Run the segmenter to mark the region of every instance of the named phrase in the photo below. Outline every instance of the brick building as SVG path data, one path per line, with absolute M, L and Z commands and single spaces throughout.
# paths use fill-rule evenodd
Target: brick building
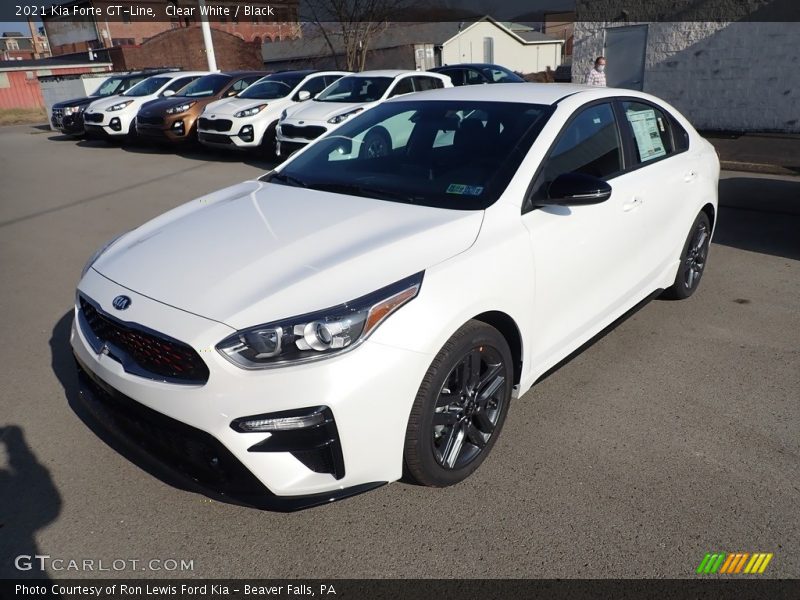
M 0 60 L 6 61 L 11 60 L 30 60 L 49 57 L 50 55 L 48 45 L 46 39 L 43 35 L 34 33 L 33 36 L 28 35 L 24 35 L 20 32 L 12 31 L 14 32 L 3 32 L 0 38 Z
M 175 29 L 199 27 L 198 4 L 196 0 L 103 0 L 72 0 L 60 4 L 70 10 L 75 6 L 100 9 L 105 16 L 107 7 L 113 5 L 133 5 L 140 10 L 151 8 L 158 17 L 105 17 L 47 16 L 42 19 L 54 55 L 70 54 L 94 49 L 118 46 L 123 48 L 139 46 L 155 36 Z M 210 17 L 211 28 L 239 38 L 244 41 L 258 44 L 297 37 L 299 30 L 297 23 L 297 0 L 278 0 L 274 3 L 263 0 L 252 0 L 249 5 L 271 5 L 284 20 L 280 21 L 263 17 Z M 194 8 L 194 16 L 167 16 L 166 11 L 168 6 L 184 9 Z M 236 6 L 238 0 L 207 0 L 207 6 Z
M 798 61 L 798 23 L 755 13 L 734 14 L 729 6 L 724 7 L 727 21 L 711 21 L 685 11 L 674 14 L 654 12 L 650 22 L 640 9 L 632 18 L 627 10 L 632 4 L 623 0 L 578 0 L 574 39 L 572 76 L 574 82 L 581 82 L 597 56 L 606 55 L 608 65 L 606 71 L 609 86 L 637 89 L 659 96 L 681 110 L 699 129 L 737 131 L 800 132 L 800 65 Z M 608 21 L 592 20 L 602 13 Z

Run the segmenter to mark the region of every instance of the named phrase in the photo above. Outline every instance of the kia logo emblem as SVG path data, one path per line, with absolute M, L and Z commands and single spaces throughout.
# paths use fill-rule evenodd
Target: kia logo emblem
M 132 303 L 131 299 L 127 296 L 123 295 L 119 295 L 113 299 L 112 304 L 113 307 L 118 310 L 126 310 Z

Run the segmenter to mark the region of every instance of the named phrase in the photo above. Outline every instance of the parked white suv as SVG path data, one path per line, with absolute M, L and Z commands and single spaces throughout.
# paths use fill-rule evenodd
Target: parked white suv
M 321 93 L 311 101 L 284 111 L 278 124 L 276 135 L 277 140 L 276 153 L 280 156 L 287 156 L 306 145 L 311 141 L 340 126 L 350 117 L 374 106 L 389 98 L 416 92 L 453 86 L 449 77 L 438 73 L 400 70 L 375 70 L 349 75 L 340 79 Z
M 236 96 L 211 103 L 206 107 L 198 122 L 198 138 L 201 143 L 210 146 L 237 149 L 250 149 L 263 146 L 268 154 L 274 153 L 275 127 L 282 111 L 295 104 L 313 97 L 335 81 L 348 73 L 339 71 L 319 71 L 303 70 L 279 72 L 269 75 L 255 82 Z
M 122 94 L 100 99 L 90 104 L 84 112 L 84 122 L 87 135 L 101 137 L 113 137 L 133 136 L 136 132 L 133 122 L 141 106 L 149 101 L 173 95 L 199 77 L 210 74 L 206 71 L 185 71 L 158 74 L 145 79 Z

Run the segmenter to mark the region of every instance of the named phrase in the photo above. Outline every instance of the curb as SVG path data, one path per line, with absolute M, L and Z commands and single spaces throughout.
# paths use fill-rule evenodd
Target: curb
M 722 170 L 727 170 L 767 174 L 795 176 L 800 176 L 800 169 L 793 169 L 779 165 L 761 163 L 743 162 L 739 161 L 721 160 L 720 165 Z

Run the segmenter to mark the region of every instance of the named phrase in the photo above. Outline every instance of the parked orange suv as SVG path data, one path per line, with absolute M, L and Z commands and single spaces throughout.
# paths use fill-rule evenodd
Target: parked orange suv
M 196 131 L 196 121 L 206 105 L 212 102 L 238 93 L 257 80 L 269 74 L 269 72 L 251 71 L 237 71 L 224 73 L 213 73 L 200 77 L 168 98 L 158 99 L 144 104 L 136 116 L 136 132 L 142 138 L 160 142 L 181 143 L 197 140 Z

